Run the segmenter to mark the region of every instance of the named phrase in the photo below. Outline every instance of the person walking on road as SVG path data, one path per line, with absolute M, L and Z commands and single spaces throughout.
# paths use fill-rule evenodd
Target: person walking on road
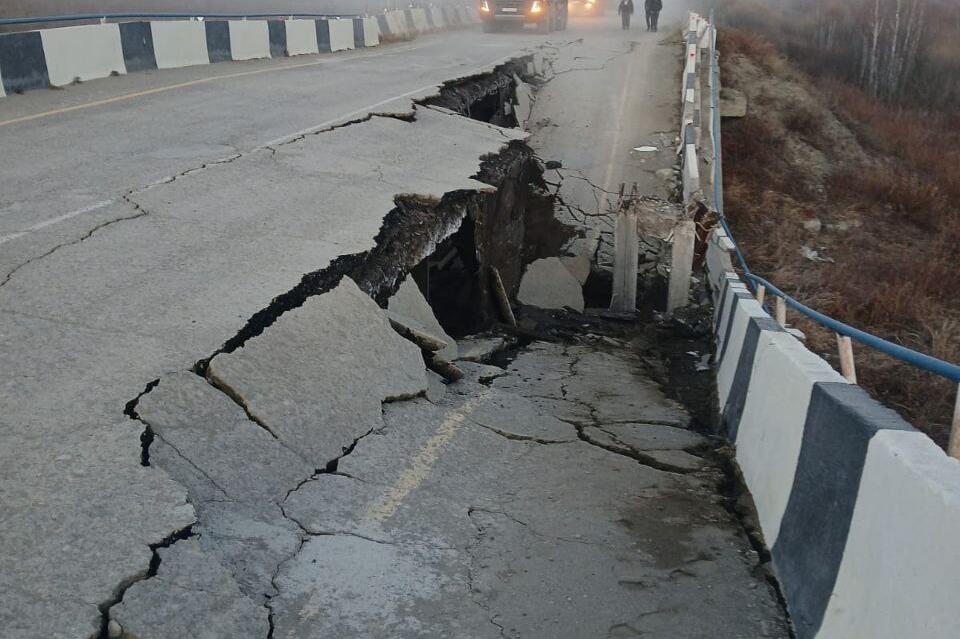
M 658 25 L 659 15 L 662 9 L 662 0 L 645 0 L 645 10 L 647 27 L 647 31 L 658 32 Z
M 633 0 L 620 0 L 618 7 L 618 13 L 621 17 L 622 23 L 622 28 L 627 31 L 630 27 L 630 20 L 634 10 Z

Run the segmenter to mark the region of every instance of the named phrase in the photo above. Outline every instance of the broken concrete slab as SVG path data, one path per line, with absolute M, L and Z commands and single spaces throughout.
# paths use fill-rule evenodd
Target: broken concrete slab
M 456 340 L 449 336 L 438 321 L 429 303 L 412 277 L 408 275 L 396 292 L 388 301 L 388 315 L 403 324 L 444 342 L 446 346 L 437 351 L 442 358 L 451 361 L 458 358 L 458 348 Z
M 571 308 L 582 313 L 584 306 L 582 286 L 557 257 L 538 259 L 530 264 L 522 277 L 517 298 L 521 303 L 546 309 L 558 309 Z
M 574 256 L 565 256 L 560 258 L 562 263 L 580 284 L 581 286 L 585 285 L 590 274 L 591 270 L 591 261 L 589 255 L 576 255 Z
M 381 404 L 384 400 L 414 396 L 426 391 L 427 385 L 420 349 L 394 332 L 383 311 L 348 278 L 344 278 L 336 288 L 325 294 L 309 298 L 302 307 L 284 314 L 276 323 L 232 353 L 221 354 L 211 360 L 208 371 L 209 378 L 245 406 L 251 416 L 316 468 L 322 468 L 338 457 L 358 438 L 381 425 Z
M 506 348 L 508 343 L 505 337 L 499 336 L 469 336 L 458 341 L 459 355 L 459 360 L 477 363 L 483 363 L 496 353 Z
M 187 539 L 175 543 L 168 548 L 158 549 L 160 563 L 156 577 L 136 583 L 127 590 L 121 603 L 111 609 L 111 619 L 115 622 L 114 631 L 121 630 L 119 636 L 143 639 L 168 639 L 172 637 L 192 637 L 207 639 L 222 637 L 265 637 L 269 631 L 268 611 L 264 606 L 243 595 L 230 573 L 203 551 L 196 539 Z
M 158 385 L 139 400 L 136 410 L 141 420 L 148 425 L 157 441 L 150 447 L 150 459 L 188 489 L 192 503 L 196 504 L 215 499 L 243 502 L 280 502 L 291 488 L 316 470 L 263 428 L 248 418 L 242 407 L 198 375 L 184 372 L 171 374 L 161 378 Z
M 426 393 L 426 398 L 431 402 L 436 403 L 442 400 L 448 390 L 444 379 L 441 375 L 430 370 L 426 371 L 428 385 Z

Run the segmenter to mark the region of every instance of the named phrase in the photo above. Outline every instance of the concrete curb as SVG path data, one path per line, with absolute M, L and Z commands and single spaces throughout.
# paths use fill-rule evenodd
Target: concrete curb
M 707 274 L 716 307 L 714 322 L 718 401 L 723 431 L 736 446 L 736 459 L 756 505 L 759 521 L 799 639 L 852 637 L 899 638 L 912 635 L 943 638 L 956 636 L 954 608 L 960 589 L 960 544 L 960 464 L 934 445 L 932 441 L 843 377 L 770 318 L 732 268 L 733 243 L 719 227 L 709 237 L 706 256 Z
M 140 71 L 176 68 L 224 62 L 305 55 L 379 46 L 382 40 L 408 39 L 437 30 L 476 24 L 479 19 L 463 6 L 385 12 L 376 16 L 320 19 L 146 21 L 74 26 L 5 34 L 0 34 L 0 97 L 35 89 L 66 86 L 72 83 Z

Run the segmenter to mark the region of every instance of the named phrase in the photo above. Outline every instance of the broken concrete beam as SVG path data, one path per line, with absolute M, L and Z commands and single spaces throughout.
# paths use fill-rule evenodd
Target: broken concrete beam
M 413 327 L 407 324 L 408 319 L 397 316 L 390 316 L 390 323 L 396 332 L 422 349 L 431 352 L 436 352 L 446 348 L 448 343 Z
M 167 639 L 174 637 L 219 636 L 226 637 L 266 637 L 270 627 L 267 608 L 242 593 L 230 573 L 214 559 L 202 551 L 198 540 L 187 539 L 157 550 L 160 562 L 156 577 L 136 583 L 127 590 L 121 603 L 110 609 L 111 630 L 116 636 L 143 639 Z
M 458 357 L 457 345 L 455 340 L 448 335 L 436 317 L 428 301 L 424 296 L 416 282 L 409 274 L 396 292 L 388 301 L 388 314 L 391 319 L 424 336 L 431 337 L 442 345 L 437 348 L 425 348 L 432 351 L 440 351 L 440 355 L 446 359 L 453 360 Z
M 336 458 L 357 439 L 380 425 L 381 403 L 385 400 L 415 396 L 425 391 L 427 386 L 420 348 L 398 335 L 390 326 L 385 313 L 346 276 L 335 289 L 307 300 L 302 307 L 287 312 L 261 334 L 233 352 L 216 356 L 210 362 L 208 376 L 214 384 L 229 394 L 245 407 L 251 416 L 312 465 L 320 469 Z
M 525 304 L 545 309 L 560 309 L 571 308 L 582 313 L 584 309 L 583 291 L 580 284 L 557 257 L 538 259 L 529 265 L 521 280 L 518 300 Z

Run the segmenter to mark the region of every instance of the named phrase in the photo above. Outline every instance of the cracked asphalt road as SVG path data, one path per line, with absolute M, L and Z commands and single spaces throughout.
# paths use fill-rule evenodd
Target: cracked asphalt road
M 588 369 L 587 353 L 530 351 L 514 364 L 541 359 L 536 377 L 476 367 L 476 375 L 428 402 L 419 353 L 396 356 L 407 377 L 375 380 L 368 361 L 352 370 L 340 361 L 313 369 L 306 345 L 253 368 L 312 376 L 328 403 L 318 409 L 316 387 L 244 388 L 214 358 L 205 378 L 188 371 L 214 354 L 278 297 L 340 258 L 370 250 L 398 192 L 438 199 L 446 193 L 489 190 L 473 179 L 481 157 L 495 153 L 516 134 L 428 108 L 417 108 L 413 122 L 385 116 L 303 137 L 295 133 L 366 116 L 371 110 L 410 114 L 413 98 L 434 92 L 435 85 L 544 40 L 541 36 L 457 32 L 287 71 L 276 61 L 246 65 L 271 70 L 255 79 L 215 82 L 141 102 L 128 101 L 0 127 L 2 152 L 18 161 L 0 174 L 0 406 L 0 592 L 5 596 L 0 625 L 4 637 L 90 637 L 122 628 L 128 637 L 315 636 L 454 636 L 628 636 L 683 624 L 700 633 L 693 609 L 708 604 L 706 619 L 747 636 L 778 631 L 776 606 L 761 579 L 747 579 L 756 561 L 720 507 L 692 434 L 679 434 L 685 416 L 647 381 L 608 394 L 594 384 L 607 373 Z M 190 69 L 104 80 L 58 92 L 39 92 L 0 101 L 0 122 L 211 71 Z M 724 578 L 684 581 L 666 558 L 675 550 L 688 559 L 715 546 L 717 561 L 693 560 L 696 569 L 715 567 Z M 350 395 L 327 442 L 305 432 L 335 399 Z M 657 504 L 664 494 L 668 540 L 650 533 L 656 513 L 623 510 L 630 500 Z M 355 316 L 334 315 L 328 324 L 307 323 L 315 329 L 355 326 Z M 608 33 L 605 26 L 576 25 L 564 38 Z M 352 340 L 352 334 L 322 329 L 310 348 L 325 339 Z M 619 414 L 607 414 L 598 397 L 624 400 Z M 147 410 L 171 388 L 177 389 L 162 410 Z M 281 390 L 302 393 L 277 409 Z M 653 599 L 630 597 L 652 585 Z M 680 496 L 698 494 L 685 512 Z
M 536 342 L 521 351 L 506 369 L 460 361 L 466 376 L 429 400 L 423 397 L 386 401 L 374 423 L 353 428 L 358 435 L 333 467 L 310 473 L 310 446 L 271 439 L 264 429 L 285 421 L 278 414 L 254 424 L 237 405 L 252 401 L 242 392 L 230 399 L 190 372 L 166 377 L 138 403 L 139 416 L 157 432 L 156 463 L 186 487 L 199 515 L 191 537 L 161 550 L 157 576 L 133 585 L 110 616 L 131 637 L 175 637 L 209 626 L 221 629 L 215 636 L 267 636 L 288 639 L 323 636 L 376 638 L 387 637 L 660 637 L 665 638 L 789 637 L 774 589 L 764 580 L 758 557 L 717 491 L 724 474 L 704 455 L 713 444 L 688 428 L 689 415 L 651 380 L 630 350 Z M 383 336 L 408 357 L 389 370 L 365 368 L 383 379 L 366 381 L 383 395 L 424 386 L 423 369 L 415 348 L 387 332 Z M 292 326 L 278 324 L 256 340 L 271 340 L 279 360 L 300 348 L 290 341 Z M 259 403 L 284 410 L 291 398 L 264 396 Z M 315 323 L 322 318 L 308 308 L 294 312 Z M 250 440 L 242 456 L 237 447 L 240 438 Z M 172 439 L 180 447 L 172 454 L 164 451 Z M 306 372 L 307 381 L 321 380 L 319 372 Z M 605 441 L 595 433 L 608 433 L 617 440 Z

